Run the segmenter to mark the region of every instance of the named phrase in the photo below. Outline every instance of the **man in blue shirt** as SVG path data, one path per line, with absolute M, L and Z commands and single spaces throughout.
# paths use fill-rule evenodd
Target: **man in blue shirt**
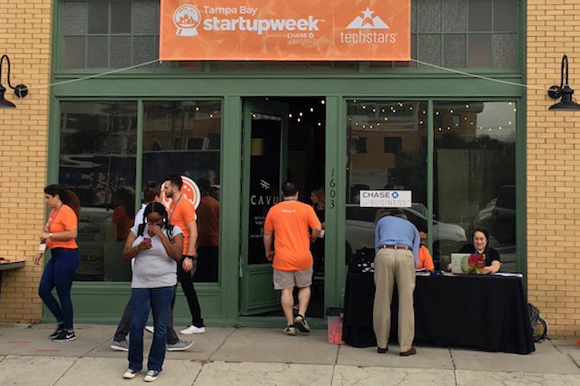
M 400 348 L 400 356 L 410 356 L 416 354 L 416 349 L 412 346 L 414 338 L 414 319 L 413 296 L 415 285 L 415 267 L 418 261 L 418 254 L 420 246 L 420 236 L 415 226 L 407 220 L 403 211 L 399 209 L 385 209 L 380 212 L 375 231 L 375 241 L 376 255 L 374 263 L 374 278 L 376 286 L 373 314 L 373 324 L 379 353 L 384 353 L 388 351 L 388 341 L 390 333 L 391 313 L 391 304 L 394 285 L 396 281 L 399 297 L 399 317 L 398 336 Z

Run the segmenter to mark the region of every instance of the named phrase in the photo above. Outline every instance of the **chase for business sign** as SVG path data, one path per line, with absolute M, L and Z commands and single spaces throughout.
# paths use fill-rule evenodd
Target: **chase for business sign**
M 411 191 L 393 190 L 364 190 L 360 192 L 360 207 L 412 207 L 412 196 Z

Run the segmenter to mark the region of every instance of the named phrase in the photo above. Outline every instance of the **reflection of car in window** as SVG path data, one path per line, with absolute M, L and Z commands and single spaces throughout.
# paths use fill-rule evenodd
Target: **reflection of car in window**
M 347 259 L 358 251 L 363 248 L 375 248 L 375 215 L 380 208 L 375 208 L 361 207 L 355 204 L 347 205 L 346 212 L 346 229 Z M 466 242 L 466 234 L 464 229 L 458 225 L 454 224 L 445 223 L 433 220 L 433 224 L 432 231 L 434 251 L 433 256 L 437 260 L 442 245 L 449 245 L 449 251 L 459 250 L 457 249 Z M 412 207 L 408 208 L 401 208 L 404 212 L 409 220 L 419 229 L 427 230 L 427 210 L 423 205 L 414 203 Z
M 487 229 L 491 236 L 495 237 L 500 244 L 511 244 L 515 243 L 515 186 L 511 185 L 505 185 L 500 187 L 498 197 L 490 201 L 485 208 L 478 212 L 474 219 L 474 226 L 479 227 L 483 227 Z

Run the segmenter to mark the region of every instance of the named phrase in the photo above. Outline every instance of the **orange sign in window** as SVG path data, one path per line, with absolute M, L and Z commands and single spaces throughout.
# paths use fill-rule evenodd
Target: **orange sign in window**
M 324 1 L 300 0 L 161 0 L 160 45 L 160 60 L 264 60 L 287 61 L 382 61 L 389 60 L 406 61 L 410 59 L 411 0 L 370 0 L 366 1 L 340 0 Z

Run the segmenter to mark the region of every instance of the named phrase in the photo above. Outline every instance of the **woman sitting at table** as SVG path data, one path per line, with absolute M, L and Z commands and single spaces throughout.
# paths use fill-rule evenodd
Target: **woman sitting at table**
M 459 252 L 460 253 L 481 254 L 485 259 L 486 265 L 483 269 L 483 274 L 495 273 L 499 271 L 501 266 L 500 253 L 494 249 L 488 247 L 489 237 L 487 230 L 481 227 L 478 227 L 473 230 L 472 237 L 472 243 L 467 244 L 462 247 Z

